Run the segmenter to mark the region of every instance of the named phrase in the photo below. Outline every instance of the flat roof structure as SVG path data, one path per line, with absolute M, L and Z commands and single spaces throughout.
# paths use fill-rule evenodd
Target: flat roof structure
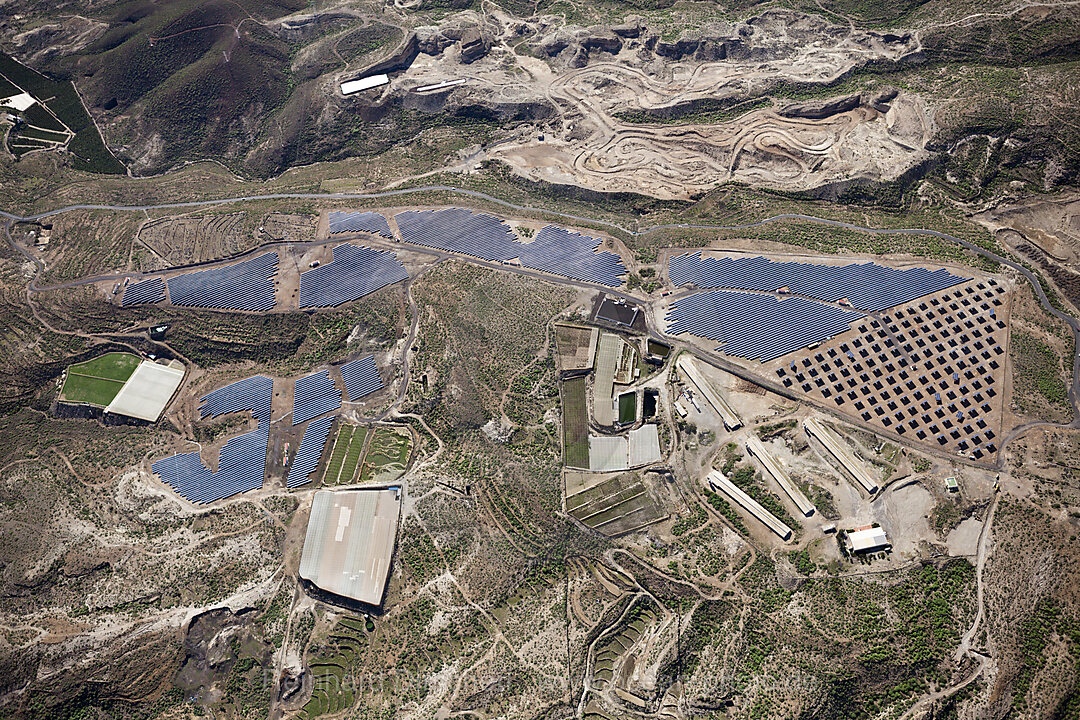
M 629 305 L 623 302 L 606 298 L 601 304 L 597 311 L 596 316 L 597 319 L 626 327 L 631 327 L 637 318 L 639 313 L 639 308 L 635 305 Z
M 374 606 L 381 604 L 390 568 L 400 510 L 400 488 L 340 491 L 319 491 L 314 495 L 299 571 L 300 577 L 327 592 Z
M 595 377 L 593 387 L 593 412 L 596 422 L 603 426 L 611 426 L 614 422 L 613 382 L 618 363 L 623 347 L 623 340 L 617 335 L 603 332 L 600 336 L 596 356 Z
M 804 423 L 804 429 L 811 435 L 818 439 L 822 444 L 865 490 L 868 494 L 872 495 L 877 491 L 878 487 L 875 479 L 862 462 L 858 461 L 842 439 L 815 418 L 808 418 Z
M 390 80 L 386 74 L 377 74 L 363 78 L 344 82 L 340 86 L 341 94 L 347 95 L 388 84 Z
M 891 545 L 883 529 L 879 527 L 872 527 L 853 532 L 847 534 L 846 539 L 849 550 L 854 553 L 874 552 L 891 548 Z
M 137 367 L 111 402 L 105 409 L 106 413 L 122 415 L 156 423 L 183 380 L 186 371 L 179 362 L 173 361 L 166 365 L 145 359 Z
M 759 438 L 755 437 L 749 437 L 746 442 L 746 448 L 750 454 L 756 457 L 797 507 L 804 516 L 809 517 L 816 511 L 814 506 L 805 495 L 794 483 L 789 475 L 774 455 L 768 451 Z
M 628 469 L 628 447 L 627 438 L 620 436 L 610 437 L 589 435 L 589 452 L 590 470 L 594 472 L 610 472 Z
M 628 449 L 629 466 L 634 467 L 659 462 L 661 456 L 657 424 L 646 424 L 628 433 Z
M 734 409 L 712 384 L 704 377 L 693 358 L 683 355 L 677 360 L 677 366 L 701 393 L 721 418 L 727 430 L 732 431 L 742 426 L 741 419 Z
M 792 535 L 791 529 L 730 480 L 716 470 L 711 470 L 708 475 L 708 482 L 714 489 L 722 492 L 737 504 L 744 510 L 752 515 L 770 530 L 786 541 L 790 539 Z

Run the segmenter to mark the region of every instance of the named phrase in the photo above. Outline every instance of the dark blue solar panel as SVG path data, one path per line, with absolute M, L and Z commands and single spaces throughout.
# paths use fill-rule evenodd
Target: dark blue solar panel
M 724 291 L 708 291 L 689 296 L 672 304 L 667 313 L 667 333 L 673 335 L 689 333 L 721 343 L 724 353 L 744 358 L 768 361 L 851 329 L 850 323 L 861 317 L 862 313 L 848 311 L 801 298 L 778 299 L 774 296 Z
M 295 388 L 293 416 L 292 425 L 297 425 L 318 416 L 340 408 L 342 399 L 341 392 L 334 384 L 327 370 L 301 378 L 295 382 Z
M 159 460 L 152 465 L 152 469 L 181 496 L 192 502 L 203 504 L 262 487 L 265 473 L 269 439 L 269 421 L 260 421 L 256 430 L 230 439 L 220 451 L 218 471 L 214 473 L 203 464 L 198 452 L 179 454 Z
M 518 253 L 512 247 L 514 236 L 510 227 L 500 219 L 487 214 L 473 212 L 460 208 L 451 208 L 443 210 L 405 211 L 394 216 L 404 242 L 460 253 L 487 260 L 504 262 L 516 257 Z
M 627 271 L 619 255 L 606 251 L 596 252 L 601 243 L 601 239 L 582 235 L 554 225 L 548 225 L 540 230 L 533 241 L 528 243 L 517 243 L 520 261 L 523 266 L 582 281 L 614 287 L 620 286 L 623 282 L 621 278 Z
M 321 457 L 332 425 L 338 416 L 333 416 L 312 421 L 305 430 L 300 444 L 289 470 L 286 482 L 286 486 L 290 488 L 296 487 L 310 482 L 310 475 L 317 467 Z
M 539 231 L 533 241 L 524 243 L 516 239 L 510 226 L 496 217 L 459 208 L 434 211 L 406 211 L 395 216 L 403 241 L 471 256 L 494 262 L 506 262 L 516 259 L 525 267 L 591 283 L 614 287 L 621 285 L 626 269 L 618 255 L 610 252 L 595 252 L 602 241 L 553 225 L 546 226 Z
M 348 395 L 351 401 L 355 401 L 382 388 L 383 384 L 381 376 L 375 363 L 373 354 L 341 365 L 341 371 Z
M 702 258 L 700 252 L 670 257 L 669 278 L 674 285 L 694 285 L 702 289 L 719 288 L 774 292 L 785 287 L 792 293 L 830 302 L 838 302 L 846 298 L 853 307 L 870 312 L 877 312 L 947 288 L 970 279 L 956 276 L 943 269 L 933 271 L 923 268 L 896 269 L 872 263 L 834 266 L 795 262 L 776 262 L 759 256 L 749 257 Z
M 140 304 L 146 304 L 159 302 L 165 298 L 165 284 L 163 278 L 157 277 L 135 283 L 126 288 L 120 304 L 124 307 Z
M 200 398 L 200 413 L 202 418 L 209 417 L 213 418 L 233 412 L 251 411 L 256 419 L 261 421 L 270 419 L 273 393 L 273 379 L 262 375 L 251 377 L 238 381 L 214 391 Z
M 329 234 L 360 232 L 380 235 L 388 239 L 394 239 L 386 218 L 377 212 L 354 212 L 332 211 L 328 213 Z
M 271 252 L 234 265 L 179 275 L 168 280 L 169 297 L 173 305 L 204 308 L 261 311 L 273 309 L 276 304 L 275 292 L 273 279 L 278 267 L 278 256 L 276 252 Z
M 300 274 L 299 308 L 320 307 L 331 307 L 360 298 L 388 285 L 408 278 L 408 273 L 392 252 L 382 251 L 346 244 L 333 248 L 333 261 Z

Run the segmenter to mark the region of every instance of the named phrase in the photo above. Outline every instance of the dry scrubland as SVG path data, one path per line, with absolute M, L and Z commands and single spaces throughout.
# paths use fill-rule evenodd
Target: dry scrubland
M 210 711 L 217 717 L 561 717 L 618 718 L 643 701 L 648 715 L 831 718 L 900 717 L 922 696 L 935 717 L 1068 718 L 1078 713 L 1080 442 L 1072 429 L 1037 427 L 1008 447 L 996 507 L 991 474 L 844 428 L 853 447 L 886 487 L 872 503 L 905 524 L 892 557 L 852 562 L 793 511 L 737 444 L 717 443 L 717 429 L 676 420 L 662 435 L 673 442 L 672 479 L 646 477 L 665 520 L 622 539 L 602 538 L 564 513 L 563 452 L 580 459 L 585 427 L 561 416 L 553 317 L 588 299 L 551 284 L 450 261 L 345 308 L 309 314 L 231 315 L 162 307 L 117 309 L 85 286 L 26 293 L 34 266 L 5 244 L 0 255 L 0 693 L 12 717 L 180 718 Z M 1076 7 L 1032 7 L 1002 14 L 979 3 L 793 0 L 783 12 L 749 3 L 634 7 L 656 39 L 651 48 L 603 49 L 631 9 L 613 3 L 457 8 L 430 1 L 304 21 L 305 2 L 245 0 L 239 3 L 122 4 L 64 14 L 32 2 L 0 29 L 6 48 L 63 79 L 72 75 L 109 144 L 137 175 L 211 157 L 150 178 L 90 174 L 69 155 L 0 156 L 0 208 L 25 214 L 77 203 L 143 204 L 285 192 L 355 191 L 445 183 L 536 209 L 512 213 L 538 221 L 566 211 L 638 230 L 669 223 L 737 225 L 782 213 L 802 213 L 880 228 L 926 227 L 1021 257 L 1046 275 L 1054 303 L 1073 302 L 1076 284 L 1037 221 L 1012 231 L 965 214 L 990 205 L 1006 219 L 1017 195 L 1067 186 L 1078 177 Z M 148 462 L 171 451 L 218 447 L 243 424 L 234 419 L 195 426 L 189 396 L 157 427 L 114 426 L 52 413 L 64 368 L 108 352 L 155 353 L 193 366 L 189 387 L 205 388 L 258 371 L 290 377 L 347 354 L 396 351 L 411 322 L 410 293 L 419 329 L 401 418 L 415 438 L 386 611 L 372 616 L 314 601 L 294 580 L 307 519 L 307 495 L 271 488 L 195 512 L 147 476 Z M 462 203 L 459 195 L 433 190 L 389 200 L 247 201 L 186 212 L 77 210 L 54 217 L 39 286 L 226 257 L 268 242 L 313 240 L 317 209 Z M 997 273 L 997 264 L 933 236 L 894 236 L 787 221 L 741 230 L 611 231 L 627 247 L 634 291 L 656 299 L 663 249 L 704 246 L 926 258 Z M 1021 281 L 1013 310 L 1010 405 L 1018 421 L 1068 422 L 1072 342 Z M 727 390 L 753 411 L 746 427 L 783 456 L 823 520 L 847 520 L 869 504 L 801 432 L 797 405 L 735 384 Z M 467 87 L 427 101 L 393 90 L 382 103 L 339 98 L 326 88 L 391 53 L 414 28 L 444 55 L 421 54 L 405 84 L 438 74 L 472 76 Z M 758 526 L 696 480 L 714 466 L 795 528 L 795 543 L 780 549 Z M 719 101 L 673 79 L 738 67 Z M 466 68 L 453 32 L 475 25 L 488 53 Z M 978 529 L 993 511 L 983 578 L 984 615 L 977 626 Z M 399 442 L 363 437 L 372 464 L 401 460 Z M 885 181 L 797 192 L 855 173 Z M 744 42 L 756 45 L 765 74 L 737 57 Z M 718 48 L 736 22 L 753 38 Z M 264 682 L 284 668 L 294 693 Z M 473 157 L 472 146 L 503 139 L 500 149 Z M 492 200 L 469 198 L 472 208 L 507 211 Z M 148 339 L 146 327 L 170 324 L 163 341 Z M 955 474 L 960 494 L 946 495 L 941 480 Z M 40 228 L 15 224 L 17 242 Z M 749 182 L 712 188 L 716 176 Z

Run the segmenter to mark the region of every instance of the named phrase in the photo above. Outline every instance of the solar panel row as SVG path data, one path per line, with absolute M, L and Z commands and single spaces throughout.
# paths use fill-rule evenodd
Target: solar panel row
M 384 387 L 381 376 L 375 363 L 373 354 L 342 365 L 341 370 L 347 393 L 351 401 L 355 401 Z
M 322 455 L 332 424 L 338 417 L 336 415 L 312 421 L 306 428 L 286 479 L 286 486 L 290 488 L 297 487 L 310 482 L 310 475 L 316 468 Z
M 273 379 L 259 375 L 235 382 L 212 392 L 200 398 L 200 416 L 215 418 L 225 414 L 250 410 L 256 419 L 263 421 L 270 420 L 273 391 Z
M 203 308 L 260 311 L 272 310 L 276 304 L 274 279 L 278 266 L 278 253 L 270 252 L 238 264 L 180 275 L 168 280 L 169 297 L 173 305 Z
M 331 211 L 328 216 L 330 234 L 337 234 L 349 232 L 363 232 L 380 235 L 388 239 L 393 239 L 393 235 L 385 217 L 378 213 L 369 211 L 365 212 L 355 212 Z
M 523 266 L 582 281 L 614 287 L 620 286 L 623 282 L 621 278 L 627 271 L 619 255 L 606 251 L 596 252 L 602 241 L 598 238 L 582 235 L 554 225 L 547 225 L 541 229 L 531 243 L 518 243 L 520 261 Z
M 877 312 L 947 288 L 970 279 L 954 275 L 943 269 L 933 271 L 923 268 L 897 269 L 872 263 L 833 266 L 796 262 L 777 262 L 759 256 L 749 257 L 702 258 L 700 252 L 670 257 L 669 278 L 675 286 L 692 284 L 703 289 L 720 288 L 774 292 L 783 288 L 792 293 L 831 302 L 847 299 L 853 307 L 870 312 Z
M 410 243 L 456 252 L 491 261 L 505 262 L 518 256 L 509 246 L 515 240 L 510 226 L 500 219 L 484 213 L 476 213 L 460 208 L 450 208 L 445 210 L 405 211 L 394 216 L 403 240 Z
M 695 294 L 673 303 L 667 314 L 667 333 L 673 335 L 689 333 L 721 343 L 723 352 L 733 356 L 768 361 L 850 329 L 850 323 L 864 315 L 800 298 L 779 299 L 773 296 L 717 290 Z
M 126 288 L 121 300 L 121 306 L 125 307 L 140 304 L 146 304 L 159 302 L 165 298 L 165 284 L 163 278 L 155 277 L 132 284 Z
M 523 243 L 516 239 L 508 224 L 496 217 L 459 208 L 434 211 L 405 211 L 395 216 L 402 238 L 406 242 L 463 254 L 495 262 L 506 262 L 517 259 L 522 266 L 582 281 L 616 287 L 622 284 L 621 276 L 627 272 L 618 254 L 605 251 L 596 252 L 601 242 L 598 238 L 585 236 L 551 224 L 542 228 L 531 243 Z
M 260 421 L 256 430 L 230 439 L 220 451 L 218 471 L 214 473 L 202 463 L 199 453 L 177 454 L 158 461 L 152 465 L 152 469 L 181 496 L 192 502 L 203 504 L 262 487 L 265 474 L 269 439 L 269 421 Z
M 330 377 L 327 370 L 298 379 L 295 384 L 294 406 L 292 422 L 294 426 L 341 407 L 342 395 Z
M 408 278 L 407 272 L 394 253 L 346 244 L 333 247 L 333 260 L 329 263 L 300 274 L 299 308 L 320 307 L 332 307 L 360 298 L 388 285 Z

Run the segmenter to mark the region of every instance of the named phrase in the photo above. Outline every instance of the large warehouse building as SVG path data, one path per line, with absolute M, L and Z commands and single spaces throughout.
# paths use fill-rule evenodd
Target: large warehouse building
M 373 606 L 381 605 L 390 568 L 400 508 L 400 490 L 396 488 L 346 491 L 319 491 L 314 495 L 299 571 L 300 577 L 326 592 Z

